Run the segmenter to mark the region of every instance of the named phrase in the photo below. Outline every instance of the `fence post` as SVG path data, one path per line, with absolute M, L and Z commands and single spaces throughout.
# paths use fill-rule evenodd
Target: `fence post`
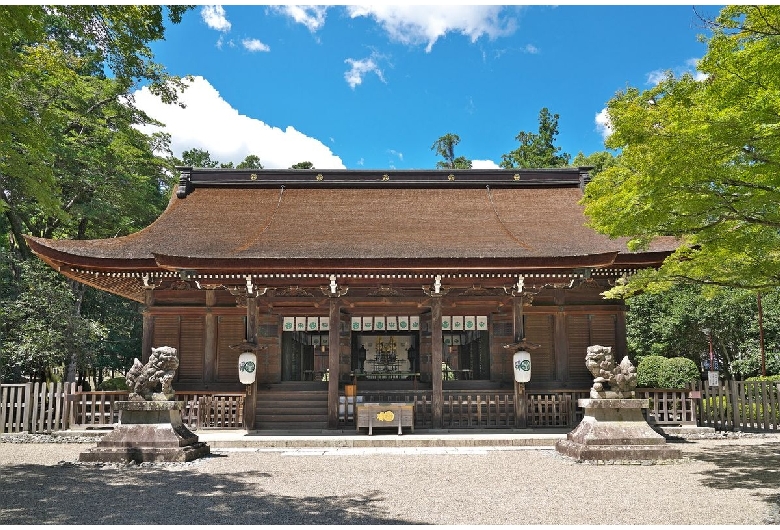
M 31 432 L 35 431 L 31 428 L 31 417 L 33 394 L 33 383 L 25 383 L 25 390 L 24 407 L 21 426 L 22 432 Z M 20 406 L 22 402 L 20 399 Z
M 733 422 L 732 427 L 732 431 L 737 431 L 741 425 L 742 416 L 739 411 L 740 409 L 741 400 L 739 394 L 739 382 L 735 380 L 729 380 L 728 382 L 731 387 L 732 411 Z
M 526 401 L 525 394 L 525 384 L 521 383 L 515 382 L 515 424 L 517 428 L 527 428 L 527 408 L 525 405 Z

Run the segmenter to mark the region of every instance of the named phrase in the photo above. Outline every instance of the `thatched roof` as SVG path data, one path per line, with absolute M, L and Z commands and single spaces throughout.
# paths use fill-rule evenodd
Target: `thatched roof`
M 580 200 L 586 171 L 575 168 L 563 170 L 516 171 L 496 170 L 393 172 L 184 170 L 181 183 L 163 214 L 149 227 L 126 237 L 85 241 L 29 239 L 32 249 L 49 263 L 105 271 L 141 271 L 195 269 L 201 271 L 279 272 L 297 270 L 344 272 L 353 271 L 517 270 L 657 264 L 674 247 L 671 241 L 661 241 L 647 253 L 629 253 L 623 240 L 612 240 L 587 227 Z

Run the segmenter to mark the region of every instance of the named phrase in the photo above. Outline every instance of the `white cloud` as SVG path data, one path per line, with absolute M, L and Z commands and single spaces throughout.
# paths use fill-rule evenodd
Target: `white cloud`
M 340 158 L 332 153 L 330 149 L 319 140 L 309 137 L 288 125 L 284 130 L 269 125 L 257 119 L 242 115 L 221 97 L 215 88 L 203 77 L 195 77 L 179 99 L 186 104 L 185 110 L 176 105 L 164 104 L 146 88 L 134 92 L 136 104 L 150 116 L 165 124 L 164 130 L 172 136 L 171 148 L 175 156 L 180 157 L 183 151 L 194 148 L 206 149 L 213 159 L 222 162 L 240 163 L 249 154 L 258 155 L 265 168 L 287 168 L 300 161 L 309 160 L 317 169 L 341 169 L 345 167 Z M 143 132 L 150 133 L 157 128 L 145 127 Z
M 251 52 L 270 52 L 270 47 L 257 39 L 251 39 L 247 38 L 242 41 L 244 48 Z
M 201 16 L 204 22 L 212 29 L 223 32 L 228 32 L 231 28 L 231 23 L 227 20 L 223 6 L 217 5 L 211 5 L 209 6 L 204 6 L 201 11 Z
M 391 156 L 398 157 L 399 161 L 403 161 L 404 156 L 402 152 L 397 151 L 393 149 L 389 149 L 388 152 Z
M 352 90 L 363 82 L 365 75 L 369 73 L 373 73 L 384 83 L 386 82 L 383 76 L 383 73 L 375 61 L 375 55 L 371 56 L 373 57 L 357 60 L 349 58 L 343 62 L 350 64 L 351 68 L 343 75 Z
M 679 78 L 686 74 L 690 74 L 697 81 L 702 81 L 708 78 L 707 74 L 698 71 L 697 68 L 699 59 L 693 58 L 687 60 L 684 65 L 664 70 L 660 69 L 652 71 L 647 74 L 647 84 L 654 86 L 663 81 L 671 74 L 676 78 Z
M 491 40 L 513 33 L 516 28 L 516 22 L 513 18 L 501 17 L 503 6 L 473 5 L 439 5 L 429 6 L 407 5 L 353 5 L 346 8 L 351 18 L 364 17 L 374 18 L 385 30 L 393 40 L 409 45 L 426 44 L 426 51 L 430 52 L 436 41 L 450 32 L 458 32 L 470 38 L 473 43 L 485 34 Z
M 313 33 L 320 29 L 324 25 L 328 6 L 316 5 L 284 5 L 282 6 L 272 6 L 271 9 L 290 17 L 297 23 L 303 24 Z
M 605 140 L 613 133 L 611 123 L 609 116 L 608 111 L 605 107 L 595 116 L 596 130 L 600 133 L 604 140 Z
M 525 52 L 531 54 L 538 54 L 539 52 L 538 48 L 535 46 L 531 44 L 527 44 L 524 49 Z
M 500 169 L 500 166 L 491 160 L 472 160 L 472 169 Z

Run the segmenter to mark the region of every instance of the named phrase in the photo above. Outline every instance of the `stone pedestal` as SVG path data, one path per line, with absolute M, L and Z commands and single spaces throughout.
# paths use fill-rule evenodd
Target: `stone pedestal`
M 681 458 L 681 450 L 666 444 L 665 438 L 650 427 L 642 415 L 642 408 L 649 408 L 649 399 L 579 399 L 578 404 L 585 411 L 583 421 L 568 435 L 566 440 L 559 440 L 555 446 L 557 451 L 578 460 L 597 461 L 652 461 L 676 459 Z
M 182 403 L 174 401 L 123 401 L 114 403 L 115 409 L 119 410 L 119 422 L 111 433 L 104 436 L 98 443 L 96 447 L 80 454 L 79 460 L 85 462 L 187 462 L 210 454 L 210 448 L 184 425 L 181 418 Z

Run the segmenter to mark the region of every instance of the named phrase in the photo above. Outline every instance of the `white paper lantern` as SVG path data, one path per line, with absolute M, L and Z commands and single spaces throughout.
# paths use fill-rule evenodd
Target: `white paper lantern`
M 531 373 L 531 357 L 528 351 L 518 351 L 513 356 L 513 365 L 515 377 L 515 381 L 521 383 L 525 383 L 530 381 Z
M 251 384 L 255 381 L 257 364 L 256 359 L 256 354 L 251 352 L 245 352 L 240 355 L 238 360 L 239 376 L 240 382 L 246 385 Z

